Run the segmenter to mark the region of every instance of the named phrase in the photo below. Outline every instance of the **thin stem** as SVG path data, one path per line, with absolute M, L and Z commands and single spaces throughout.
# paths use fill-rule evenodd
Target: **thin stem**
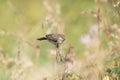
M 57 48 L 56 51 L 56 58 L 57 64 L 59 62 L 63 62 L 62 56 L 61 56 L 59 48 Z

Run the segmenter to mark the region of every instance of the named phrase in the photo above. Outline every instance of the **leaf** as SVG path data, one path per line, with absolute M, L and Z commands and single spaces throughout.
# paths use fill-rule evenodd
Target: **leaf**
M 111 71 L 116 74 L 119 72 L 119 68 L 117 67 L 113 68 L 112 67 Z

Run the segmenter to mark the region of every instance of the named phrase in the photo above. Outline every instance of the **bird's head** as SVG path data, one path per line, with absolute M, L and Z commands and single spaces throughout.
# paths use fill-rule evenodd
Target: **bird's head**
M 58 42 L 60 44 L 64 42 L 65 41 L 65 37 L 66 36 L 63 35 L 59 36 L 57 43 Z

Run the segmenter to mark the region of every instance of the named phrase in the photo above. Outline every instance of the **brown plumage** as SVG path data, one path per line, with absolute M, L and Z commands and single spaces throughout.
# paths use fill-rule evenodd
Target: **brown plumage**
M 44 37 L 39 38 L 36 40 L 47 40 L 55 45 L 56 45 L 57 48 L 59 48 L 59 44 L 63 43 L 65 40 L 65 36 L 62 34 L 48 34 Z

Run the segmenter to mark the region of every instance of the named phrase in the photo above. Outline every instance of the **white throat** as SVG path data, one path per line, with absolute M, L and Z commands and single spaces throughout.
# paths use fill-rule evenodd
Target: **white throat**
M 59 43 L 63 43 L 64 39 L 60 37 L 59 38 L 57 42 Z

